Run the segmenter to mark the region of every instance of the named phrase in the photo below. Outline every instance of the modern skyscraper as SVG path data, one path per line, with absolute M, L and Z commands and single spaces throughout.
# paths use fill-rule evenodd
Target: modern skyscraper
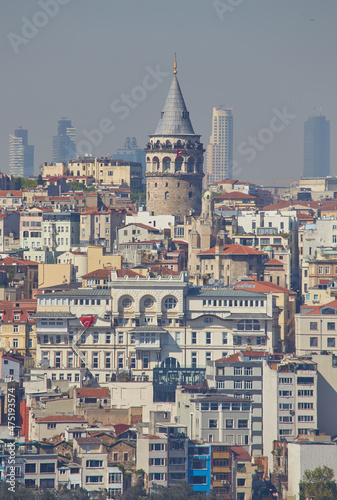
M 325 177 L 330 175 L 330 122 L 326 120 L 325 116 L 320 115 L 320 116 L 309 117 L 307 121 L 304 124 L 304 152 L 303 177 Z
M 58 135 L 53 137 L 53 150 L 52 159 L 53 163 L 59 162 L 68 163 L 69 160 L 76 158 L 76 129 L 72 126 L 71 121 L 65 118 L 61 118 L 58 122 Z
M 181 217 L 191 214 L 201 214 L 201 203 L 203 168 L 203 156 L 204 150 L 199 135 L 195 134 L 190 119 L 178 81 L 177 76 L 176 61 L 174 67 L 174 76 L 169 93 L 156 130 L 154 134 L 150 136 L 150 141 L 146 147 L 146 172 L 147 210 L 155 215 L 169 214 Z
M 113 154 L 112 159 L 118 160 L 120 159 L 128 162 L 132 161 L 133 162 L 137 162 L 142 164 L 143 176 L 145 173 L 146 163 L 145 159 L 146 157 L 145 153 L 143 149 L 138 148 L 137 141 L 135 137 L 127 137 L 125 143 L 124 148 L 117 149 L 115 154 Z
M 9 173 L 16 177 L 34 177 L 34 146 L 28 144 L 28 131 L 20 127 L 14 131 L 14 135 L 9 135 Z
M 224 179 L 232 179 L 233 175 L 233 122 L 232 109 L 221 106 L 213 108 L 212 123 L 212 133 L 210 139 L 210 143 L 207 147 L 206 154 L 206 162 L 207 184 L 211 184 Z

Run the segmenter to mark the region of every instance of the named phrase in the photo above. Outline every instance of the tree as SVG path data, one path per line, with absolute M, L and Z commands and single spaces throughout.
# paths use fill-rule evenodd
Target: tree
M 307 469 L 304 473 L 303 479 L 300 483 L 300 496 L 302 500 L 313 497 L 317 500 L 337 500 L 337 492 L 336 483 L 334 479 L 334 474 L 333 469 L 326 466 L 318 467 L 311 471 Z
M 144 204 L 146 203 L 146 194 L 145 192 L 137 193 L 130 192 L 130 198 L 131 202 L 135 203 Z

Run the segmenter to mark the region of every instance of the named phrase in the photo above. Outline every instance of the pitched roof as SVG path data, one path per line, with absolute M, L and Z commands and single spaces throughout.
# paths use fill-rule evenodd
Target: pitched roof
M 255 281 L 241 281 L 235 284 L 233 288 L 242 290 L 242 289 L 254 291 L 262 293 L 265 293 L 269 291 L 273 292 L 286 293 L 292 295 L 296 295 L 296 293 L 289 289 L 282 287 L 271 282 L 263 281 Z
M 38 266 L 38 263 L 34 261 L 18 259 L 11 257 L 5 257 L 4 259 L 0 260 L 0 265 L 31 265 Z
M 116 436 L 118 436 L 123 433 L 125 432 L 133 426 L 129 425 L 121 423 L 122 424 L 114 424 L 113 426 Z
M 74 415 L 70 416 L 66 415 L 48 415 L 50 416 L 41 417 L 36 419 L 36 422 L 71 422 L 69 423 L 76 422 L 86 422 L 85 417 L 83 416 L 78 416 Z
M 0 197 L 5 197 L 9 196 L 16 197 L 21 197 L 22 195 L 22 191 L 16 190 L 9 190 L 7 191 L 4 190 L 0 191 Z
M 163 110 L 154 135 L 164 135 L 168 136 L 185 135 L 194 135 L 194 132 L 184 100 L 177 77 L 175 74 Z
M 215 200 L 229 200 L 233 199 L 252 200 L 256 200 L 256 197 L 253 196 L 240 191 L 233 191 L 233 192 L 221 194 L 214 197 Z
M 277 259 L 271 259 L 271 260 L 266 262 L 265 265 L 266 266 L 282 266 L 283 268 L 284 264 L 284 263 Z
M 333 300 L 333 301 L 326 304 L 321 305 L 312 310 L 308 310 L 310 311 L 306 313 L 301 309 L 301 312 L 308 315 L 318 315 L 321 313 L 321 309 L 329 307 L 336 309 L 337 309 L 337 299 Z
M 244 245 L 237 244 L 233 244 L 231 245 L 224 245 L 222 251 L 220 251 L 221 254 L 244 255 L 264 255 L 264 253 L 251 247 Z M 215 254 L 215 246 L 213 246 L 213 247 L 209 249 L 198 254 L 199 255 Z
M 130 269 L 118 269 L 117 271 L 116 269 L 117 275 L 118 278 L 126 276 L 133 278 L 138 276 L 142 278 L 144 277 L 143 275 L 134 271 Z
M 75 390 L 77 397 L 107 398 L 110 397 L 109 389 L 107 388 L 101 388 L 97 387 L 99 388 L 75 388 Z
M 140 227 L 147 230 L 158 233 L 160 232 L 159 229 L 155 228 L 152 226 L 141 223 L 132 222 L 120 227 L 120 229 L 123 229 L 129 226 L 135 226 Z
M 92 271 L 82 276 L 82 278 L 86 279 L 91 278 L 95 278 L 106 279 L 110 277 L 111 271 L 112 270 L 106 269 L 99 269 Z
M 240 446 L 231 446 L 231 449 L 240 460 L 251 460 L 251 458 L 250 454 L 246 451 L 244 447 Z

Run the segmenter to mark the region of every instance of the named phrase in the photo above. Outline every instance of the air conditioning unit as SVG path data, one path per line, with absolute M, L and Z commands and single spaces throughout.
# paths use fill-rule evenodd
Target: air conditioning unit
M 221 482 L 223 485 L 227 484 L 227 481 L 225 480 L 221 480 Z

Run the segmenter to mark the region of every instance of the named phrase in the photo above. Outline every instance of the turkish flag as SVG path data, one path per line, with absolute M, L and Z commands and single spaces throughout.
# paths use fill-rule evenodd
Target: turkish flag
M 183 149 L 178 149 L 177 153 L 176 158 L 180 156 L 184 151 Z
M 94 324 L 96 317 L 95 315 L 89 315 L 85 316 L 81 316 L 80 319 L 82 325 L 86 328 L 90 327 L 93 323 Z

